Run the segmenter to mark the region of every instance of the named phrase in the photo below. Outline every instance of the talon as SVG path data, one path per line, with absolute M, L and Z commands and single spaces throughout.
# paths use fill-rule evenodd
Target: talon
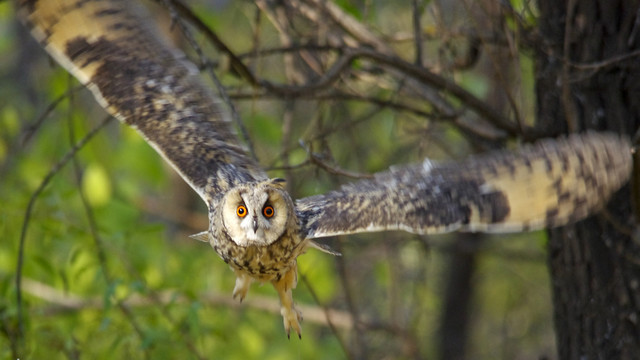
M 241 289 L 234 289 L 232 297 L 233 297 L 233 299 L 238 301 L 241 303 L 242 303 L 247 294 L 247 290 Z
M 287 335 L 288 339 L 290 339 L 290 334 L 292 327 L 297 334 L 300 340 L 301 338 L 301 330 L 300 321 L 302 321 L 302 317 L 300 312 L 292 306 L 290 307 L 281 307 L 281 315 L 283 316 L 283 320 L 285 331 Z
M 238 300 L 241 304 L 247 294 L 252 281 L 252 278 L 247 275 L 237 272 L 236 273 L 236 281 L 235 286 L 233 292 L 233 299 Z

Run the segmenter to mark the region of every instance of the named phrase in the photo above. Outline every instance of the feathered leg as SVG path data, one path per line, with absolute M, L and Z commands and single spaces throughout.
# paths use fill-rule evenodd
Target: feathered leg
M 246 296 L 253 280 L 250 276 L 244 273 L 234 269 L 236 276 L 236 281 L 235 286 L 233 292 L 233 299 L 237 299 L 238 301 L 242 302 Z
M 300 321 L 302 321 L 302 315 L 294 306 L 292 294 L 292 289 L 296 287 L 297 283 L 297 266 L 295 263 L 294 266 L 278 280 L 271 281 L 279 295 L 281 304 L 281 314 L 283 317 L 284 327 L 288 337 L 290 336 L 291 327 L 295 330 L 299 338 L 301 338 L 301 332 Z

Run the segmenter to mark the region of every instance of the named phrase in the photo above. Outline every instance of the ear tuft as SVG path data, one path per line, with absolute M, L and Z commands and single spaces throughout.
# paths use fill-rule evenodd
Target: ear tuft
M 281 189 L 285 189 L 286 185 L 286 180 L 282 178 L 275 178 L 271 180 L 272 187 L 273 186 Z

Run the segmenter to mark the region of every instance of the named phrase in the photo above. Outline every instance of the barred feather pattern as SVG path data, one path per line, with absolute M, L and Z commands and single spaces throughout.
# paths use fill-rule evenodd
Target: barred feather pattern
M 625 138 L 609 133 L 592 132 L 559 139 L 549 139 L 512 151 L 498 151 L 470 158 L 462 162 L 437 164 L 426 159 L 422 164 L 394 168 L 387 172 L 377 174 L 373 179 L 347 185 L 336 191 L 299 200 L 297 210 L 307 237 L 313 238 L 366 231 L 401 230 L 423 234 L 431 234 L 451 231 L 516 232 L 561 226 L 583 219 L 604 205 L 607 199 L 629 179 L 631 168 L 631 146 Z

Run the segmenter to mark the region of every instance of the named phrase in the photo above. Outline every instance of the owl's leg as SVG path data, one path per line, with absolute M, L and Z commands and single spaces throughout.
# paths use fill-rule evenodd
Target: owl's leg
M 293 302 L 292 289 L 296 287 L 297 283 L 297 266 L 294 265 L 287 273 L 278 280 L 271 281 L 279 295 L 281 304 L 281 314 L 283 317 L 284 327 L 288 338 L 292 327 L 295 331 L 301 339 L 301 332 L 300 321 L 302 321 L 302 315 L 295 307 Z
M 246 296 L 253 280 L 250 276 L 246 274 L 234 269 L 236 275 L 236 279 L 235 286 L 233 292 L 233 299 L 236 299 L 242 302 Z

